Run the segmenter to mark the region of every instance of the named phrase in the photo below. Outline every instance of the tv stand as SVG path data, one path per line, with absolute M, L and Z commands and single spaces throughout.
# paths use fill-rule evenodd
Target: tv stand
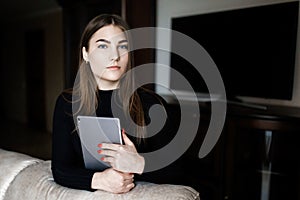
M 274 105 L 267 105 L 267 108 L 259 105 L 245 103 L 238 100 L 234 102 L 231 98 L 228 102 L 225 124 L 220 137 L 211 152 L 205 158 L 198 158 L 199 152 L 211 123 L 219 123 L 210 121 L 212 112 L 209 102 L 199 102 L 200 113 L 187 103 L 180 104 L 174 102 L 168 105 L 167 109 L 170 113 L 170 120 L 172 120 L 174 125 L 180 124 L 181 120 L 181 109 L 189 111 L 184 120 L 189 123 L 187 127 L 195 125 L 195 123 L 199 123 L 199 127 L 195 138 L 192 144 L 177 162 L 182 174 L 177 176 L 178 182 L 185 183 L 192 186 L 200 192 L 202 199 L 217 200 L 237 200 L 270 199 L 274 200 L 281 199 L 291 199 L 300 200 L 299 192 L 300 180 L 299 174 L 300 164 L 300 160 L 298 153 L 300 150 L 300 108 Z
M 299 121 L 300 119 L 300 109 L 295 107 L 290 107 L 269 105 L 267 110 L 247 109 L 237 106 L 233 106 L 228 109 L 226 127 L 223 133 L 224 140 L 225 156 L 223 159 L 225 167 L 225 180 L 223 198 L 219 199 L 227 199 L 236 200 L 241 199 L 245 200 L 258 199 L 291 199 L 300 200 L 299 192 L 299 165 L 300 161 L 297 153 L 300 149 L 299 143 L 300 139 L 299 133 L 300 129 Z M 293 163 L 288 166 L 287 163 Z

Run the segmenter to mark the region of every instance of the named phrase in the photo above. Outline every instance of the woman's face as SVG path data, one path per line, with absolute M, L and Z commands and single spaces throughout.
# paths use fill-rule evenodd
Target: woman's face
M 108 90 L 115 89 L 119 87 L 119 82 L 122 75 L 126 72 L 128 61 L 128 42 L 126 37 L 122 30 L 118 27 L 113 25 L 109 25 L 101 28 L 92 36 L 89 42 L 89 49 L 83 48 L 83 56 L 84 60 L 89 62 L 93 73 L 96 79 L 99 89 L 104 90 Z

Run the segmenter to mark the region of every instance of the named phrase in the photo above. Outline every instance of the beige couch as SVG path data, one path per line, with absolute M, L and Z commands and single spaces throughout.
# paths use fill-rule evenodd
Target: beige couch
M 26 155 L 2 149 L 0 149 L 0 200 L 30 200 L 34 199 L 38 200 L 42 199 L 53 200 L 65 199 L 80 200 L 88 199 L 89 200 L 99 199 L 108 200 L 135 200 L 139 199 L 143 200 L 154 199 L 162 200 L 166 199 L 175 200 L 200 200 L 199 193 L 191 187 L 177 185 L 155 184 L 140 182 L 136 183 L 136 187 L 131 191 L 125 194 L 114 194 L 102 191 L 89 192 L 89 191 L 71 189 L 59 185 L 54 182 L 51 171 L 51 160 L 45 161 Z

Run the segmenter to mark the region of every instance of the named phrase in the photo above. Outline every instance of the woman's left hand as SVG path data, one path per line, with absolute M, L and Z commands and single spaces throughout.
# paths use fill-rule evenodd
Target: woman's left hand
M 132 141 L 128 138 L 124 132 L 122 130 L 122 134 L 125 145 L 114 144 L 104 143 L 100 144 L 101 150 L 98 151 L 99 155 L 100 154 L 104 156 L 100 159 L 103 161 L 111 165 L 111 167 L 118 171 L 130 173 L 136 173 L 140 174 L 144 171 L 145 162 L 144 158 L 140 155 L 138 153 Z

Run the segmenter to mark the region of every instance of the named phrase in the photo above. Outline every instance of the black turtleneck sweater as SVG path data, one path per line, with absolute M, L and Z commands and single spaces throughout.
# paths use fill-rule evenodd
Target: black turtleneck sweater
M 79 136 L 75 130 L 75 126 L 72 115 L 72 102 L 71 104 L 72 96 L 68 93 L 62 93 L 57 99 L 54 112 L 53 123 L 52 166 L 52 171 L 54 179 L 58 184 L 71 188 L 88 190 L 92 191 L 91 187 L 91 183 L 93 175 L 96 171 L 85 169 L 84 164 L 80 140 Z M 159 133 L 152 137 L 147 138 L 139 144 L 136 142 L 136 138 L 129 135 L 130 139 L 134 142 L 138 152 L 150 152 L 160 148 L 167 144 L 174 136 L 173 135 L 176 131 L 171 129 L 175 128 L 170 119 L 169 113 L 166 109 L 168 117 L 167 121 L 163 129 Z M 147 181 L 157 183 L 183 184 L 175 178 L 179 175 L 177 170 L 165 168 L 154 172 L 145 173 L 141 175 L 136 175 L 135 180 Z M 98 106 L 96 110 L 96 115 L 100 117 L 113 117 L 111 107 L 117 105 L 111 105 L 111 101 L 113 90 L 108 91 L 99 91 L 98 100 Z M 140 89 L 139 95 L 142 102 L 145 115 L 146 122 L 150 120 L 148 113 L 150 107 L 155 104 L 160 104 L 162 101 L 164 105 L 166 105 L 162 98 L 160 98 L 156 95 Z M 121 125 L 127 123 L 122 120 L 121 119 Z

